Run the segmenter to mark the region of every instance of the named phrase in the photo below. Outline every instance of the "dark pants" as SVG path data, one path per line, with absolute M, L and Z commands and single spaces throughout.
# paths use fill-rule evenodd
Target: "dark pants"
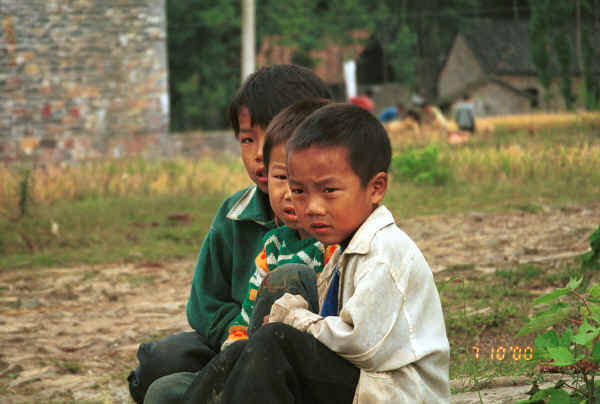
M 471 133 L 474 133 L 475 131 L 475 127 L 473 126 L 463 126 L 465 127 L 460 127 L 458 128 L 462 131 L 467 131 Z
M 137 356 L 139 363 L 138 367 L 128 375 L 128 381 L 130 393 L 134 401 L 142 404 L 148 388 L 157 378 L 179 372 L 196 372 L 204 367 L 216 353 L 206 345 L 205 339 L 196 332 L 187 332 L 171 335 L 153 342 L 142 343 L 138 349 Z
M 248 341 L 237 342 L 218 355 L 201 371 L 196 376 L 183 398 L 184 403 L 308 403 L 351 403 L 359 376 L 359 370 L 308 334 L 281 323 L 269 324 L 261 327 L 264 316 L 268 314 L 273 303 L 286 292 L 303 296 L 309 304 L 309 310 L 317 313 L 318 305 L 315 273 L 307 265 L 289 264 L 282 266 L 268 275 L 261 286 L 250 323 Z
M 309 334 L 282 323 L 272 323 L 262 327 L 241 347 L 241 353 L 235 364 L 227 363 L 228 376 L 217 372 L 219 384 L 212 384 L 216 389 L 207 392 L 206 387 L 211 385 L 206 380 L 197 380 L 204 374 L 204 370 L 199 373 L 184 397 L 184 403 L 258 404 L 267 403 L 330 404 L 352 404 L 359 377 L 359 369 L 329 349 Z M 206 390 L 196 389 L 198 381 Z

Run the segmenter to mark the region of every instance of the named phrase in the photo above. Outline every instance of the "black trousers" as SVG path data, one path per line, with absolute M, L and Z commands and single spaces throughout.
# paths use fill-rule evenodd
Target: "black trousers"
M 234 363 L 230 360 L 216 361 L 215 367 L 209 366 L 198 373 L 192 384 L 185 394 L 183 402 L 187 404 L 197 403 L 248 404 L 279 403 L 314 404 L 352 404 L 359 377 L 359 369 L 329 349 L 309 334 L 300 331 L 283 323 L 272 323 L 262 327 L 247 341 L 237 343 L 228 348 L 235 350 L 231 355 L 240 355 Z
M 359 370 L 310 335 L 282 323 L 276 323 L 258 326 L 264 315 L 269 313 L 271 304 L 285 292 L 300 294 L 309 302 L 309 309 L 314 311 L 318 309 L 315 272 L 305 265 L 287 264 L 270 273 L 261 287 L 250 324 L 249 340 L 237 342 L 218 355 L 197 374 L 184 396 L 183 403 L 316 403 L 351 404 L 359 377 Z
M 139 364 L 137 368 L 129 373 L 128 380 L 130 393 L 135 402 L 141 404 L 149 387 L 156 379 L 168 375 L 181 372 L 197 372 L 204 368 L 215 356 L 216 352 L 209 348 L 202 336 L 195 332 L 187 332 L 171 335 L 153 342 L 142 343 L 138 349 L 137 355 Z M 286 292 L 303 295 L 309 303 L 309 309 L 313 311 L 318 310 L 318 300 L 316 286 L 316 276 L 313 270 L 306 265 L 292 264 L 286 264 L 270 272 L 261 286 L 249 326 L 248 332 L 250 336 L 262 326 L 264 316 L 269 314 L 271 305 Z M 229 369 L 224 363 L 235 363 L 234 352 L 240 352 L 234 350 L 219 358 L 215 358 L 215 362 L 202 380 L 208 382 L 209 375 L 218 386 L 223 376 L 217 375 L 215 369 Z
M 209 348 L 202 336 L 195 331 L 171 335 L 153 342 L 142 343 L 138 349 L 137 355 L 139 366 L 128 375 L 128 383 L 131 396 L 136 403 L 141 404 L 151 383 L 160 377 L 180 372 L 196 372 L 204 367 L 216 354 L 213 350 Z

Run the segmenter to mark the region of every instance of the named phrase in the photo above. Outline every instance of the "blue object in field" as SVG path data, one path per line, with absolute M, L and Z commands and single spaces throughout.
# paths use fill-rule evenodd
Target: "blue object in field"
M 380 121 L 385 123 L 393 120 L 397 118 L 398 116 L 398 112 L 396 107 L 390 107 L 381 111 L 379 115 L 379 119 Z

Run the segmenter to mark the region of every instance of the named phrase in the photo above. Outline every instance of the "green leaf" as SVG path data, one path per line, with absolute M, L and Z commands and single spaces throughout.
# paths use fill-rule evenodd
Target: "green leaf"
M 537 392 L 531 397 L 530 402 L 534 402 L 545 398 L 552 394 L 552 392 L 553 392 L 559 389 L 550 388 L 550 389 L 541 390 Z
M 576 362 L 574 357 L 570 350 L 564 347 L 549 347 L 547 349 L 549 357 L 554 360 L 554 365 L 559 366 L 570 366 Z
M 516 402 L 513 404 L 533 404 L 538 403 L 550 395 L 552 388 L 548 389 L 542 390 L 540 390 L 533 394 L 529 399 Z
M 596 343 L 593 347 L 591 357 L 592 360 L 596 361 L 600 360 L 600 343 Z
M 583 280 L 583 277 L 582 277 L 578 279 L 572 277 L 566 286 L 566 288 L 572 291 L 573 290 L 577 289 Z
M 595 303 L 590 303 L 592 302 L 588 301 L 588 306 L 591 312 L 591 317 L 594 321 L 599 322 L 600 322 L 600 305 Z M 584 308 L 586 307 L 581 307 Z
M 541 313 L 529 320 L 528 324 L 522 327 L 518 333 L 517 336 L 527 335 L 541 330 L 558 323 L 569 316 L 571 309 L 570 305 L 558 304 L 545 312 Z
M 578 344 L 584 346 L 593 341 L 593 340 L 600 332 L 600 328 L 592 327 L 586 320 L 580 327 L 577 334 L 573 337 L 573 341 Z
M 565 347 L 569 348 L 573 339 L 573 333 L 570 327 L 569 328 L 565 330 L 560 338 L 559 343 L 559 345 Z
M 587 294 L 593 298 L 600 298 L 600 285 L 597 284 L 597 283 L 593 283 L 589 288 L 588 287 Z
M 548 404 L 569 404 L 571 401 L 569 395 L 566 391 L 562 390 L 555 389 L 550 395 L 551 398 Z
M 563 295 L 567 294 L 571 292 L 571 290 L 567 288 L 558 288 L 551 292 L 534 300 L 533 303 L 534 305 L 539 304 L 548 304 L 557 298 Z
M 553 330 L 550 330 L 542 334 L 539 334 L 536 336 L 535 343 L 537 349 L 545 349 L 549 347 L 556 347 L 560 345 L 559 340 L 557 333 Z

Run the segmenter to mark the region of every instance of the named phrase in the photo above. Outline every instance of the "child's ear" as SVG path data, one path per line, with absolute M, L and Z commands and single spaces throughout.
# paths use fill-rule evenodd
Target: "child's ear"
M 378 172 L 369 182 L 368 187 L 371 198 L 372 204 L 376 204 L 380 203 L 384 196 L 387 189 L 388 180 L 388 176 L 386 172 Z

